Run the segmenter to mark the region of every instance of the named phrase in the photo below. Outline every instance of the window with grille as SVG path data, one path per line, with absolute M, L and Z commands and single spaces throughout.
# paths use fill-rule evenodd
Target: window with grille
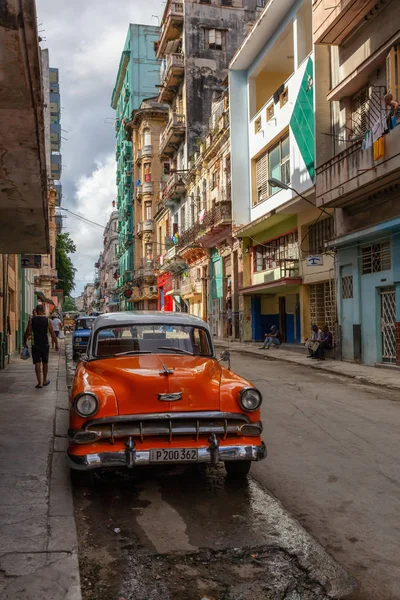
M 266 1 L 268 0 L 257 0 L 257 5 L 256 3 L 257 8 L 264 8 L 266 4 Z
M 371 128 L 370 117 L 370 107 L 369 88 L 364 86 L 358 93 L 353 96 L 351 101 L 352 121 L 352 129 L 355 134 L 360 135 L 365 133 Z
M 383 242 L 364 247 L 361 249 L 362 265 L 362 274 L 369 274 L 383 271 L 391 269 L 391 250 L 390 241 L 388 240 Z
M 261 131 L 261 116 L 257 118 L 254 123 L 254 132 L 257 133 Z
M 293 232 L 254 247 L 253 255 L 254 263 L 254 271 L 258 272 L 266 270 L 274 269 L 278 267 L 285 267 L 287 263 L 296 263 L 296 265 L 288 268 L 293 270 L 297 267 L 298 255 L 298 232 Z
M 281 108 L 288 102 L 289 98 L 289 92 L 287 86 L 280 95 L 280 108 Z
M 268 185 L 268 178 L 275 178 L 288 185 L 290 184 L 290 152 L 289 135 L 285 135 L 278 143 L 273 146 L 256 160 L 256 178 L 257 196 L 253 201 L 253 205 L 258 204 L 280 190 Z
M 320 254 L 325 252 L 325 242 L 332 239 L 334 236 L 334 220 L 333 216 L 328 218 L 318 221 L 310 226 L 309 231 L 309 252 L 312 254 Z
M 353 297 L 353 276 L 346 276 L 342 277 L 342 299 L 352 299 Z
M 310 329 L 312 324 L 315 323 L 320 327 L 326 324 L 335 339 L 336 327 L 336 303 L 335 282 L 333 279 L 316 284 L 309 285 L 310 297 Z

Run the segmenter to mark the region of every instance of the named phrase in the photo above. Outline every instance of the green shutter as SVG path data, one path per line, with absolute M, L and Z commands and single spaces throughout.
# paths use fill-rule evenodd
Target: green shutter
M 311 58 L 309 58 L 306 67 L 303 78 L 293 111 L 290 123 L 290 127 L 298 146 L 308 171 L 311 179 L 314 180 L 315 166 L 315 140 L 314 117 L 314 96 L 313 83 L 314 79 L 313 70 L 313 63 Z

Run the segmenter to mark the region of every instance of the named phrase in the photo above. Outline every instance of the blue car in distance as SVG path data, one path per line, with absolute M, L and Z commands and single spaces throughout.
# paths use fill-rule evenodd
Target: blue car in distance
M 79 316 L 75 322 L 75 326 L 73 334 L 72 342 L 73 350 L 73 355 L 75 356 L 82 353 L 86 351 L 91 330 L 94 321 L 96 317 L 94 316 Z

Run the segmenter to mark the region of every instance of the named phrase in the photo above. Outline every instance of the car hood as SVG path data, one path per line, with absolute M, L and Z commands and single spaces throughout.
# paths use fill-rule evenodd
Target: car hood
M 192 356 L 177 354 L 145 355 L 118 357 L 91 362 L 91 370 L 102 376 L 113 389 L 117 399 L 119 414 L 123 415 L 139 413 L 195 411 L 204 410 L 220 410 L 220 390 L 221 368 L 218 362 L 214 359 L 198 356 Z M 176 394 L 172 401 L 167 395 Z
M 83 329 L 81 330 L 75 330 L 73 334 L 73 337 L 89 337 L 91 330 L 87 329 Z

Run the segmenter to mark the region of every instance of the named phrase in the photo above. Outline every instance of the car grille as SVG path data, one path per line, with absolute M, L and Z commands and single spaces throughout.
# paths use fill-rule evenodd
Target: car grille
M 91 420 L 86 423 L 82 431 L 74 432 L 73 439 L 76 443 L 86 443 L 100 439 L 112 439 L 130 436 L 139 438 L 143 441 L 145 437 L 156 436 L 164 436 L 171 440 L 176 436 L 191 436 L 198 440 L 200 436 L 213 434 L 220 435 L 224 440 L 229 435 L 238 436 L 243 435 L 257 437 L 262 433 L 262 422 L 251 422 L 247 415 L 238 413 L 224 413 L 215 411 L 207 412 L 163 413 L 120 416 Z

